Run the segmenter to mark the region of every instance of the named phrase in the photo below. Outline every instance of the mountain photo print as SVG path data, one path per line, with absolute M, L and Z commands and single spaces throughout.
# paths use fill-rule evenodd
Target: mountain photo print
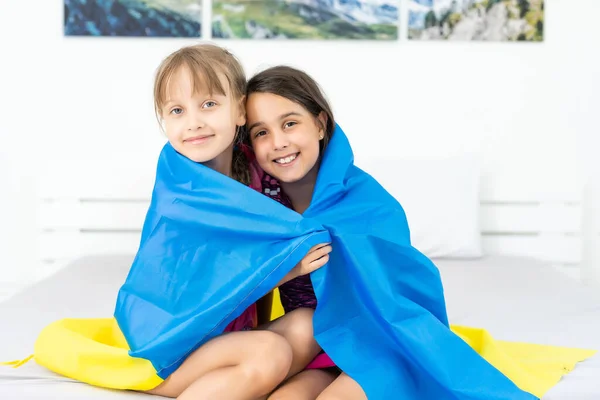
M 408 0 L 408 39 L 415 40 L 496 41 L 498 42 L 509 41 L 543 42 L 544 38 L 544 0 Z
M 213 0 L 212 17 L 212 38 L 273 39 L 353 39 L 376 40 L 395 40 L 398 35 L 398 0 Z
M 114 36 L 137 37 L 201 37 L 202 0 L 64 0 L 64 36 Z

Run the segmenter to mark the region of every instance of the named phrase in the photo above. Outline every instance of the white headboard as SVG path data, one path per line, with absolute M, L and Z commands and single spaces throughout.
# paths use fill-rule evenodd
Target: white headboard
M 81 170 L 70 168 L 52 172 L 53 176 L 60 173 L 60 179 L 48 179 L 40 186 L 40 198 L 38 211 L 39 233 L 38 241 L 40 268 L 36 273 L 37 278 L 52 273 L 69 261 L 84 255 L 115 253 L 134 254 L 137 250 L 141 230 L 154 182 L 154 168 L 123 168 L 96 166 Z M 521 187 L 484 178 L 481 190 L 481 228 L 484 253 L 491 254 L 526 256 L 545 260 L 573 269 L 582 261 L 582 198 L 580 190 L 564 188 L 550 191 L 536 189 L 529 184 Z
M 600 193 L 600 177 L 590 180 L 586 187 L 583 206 L 584 212 L 583 234 L 584 240 L 584 247 L 581 274 L 582 281 L 586 283 L 600 288 Z
M 579 277 L 579 268 L 583 259 L 583 249 L 584 238 L 582 226 L 584 217 L 582 191 L 576 183 L 571 187 L 562 186 L 560 190 L 556 186 L 554 190 L 543 190 L 532 185 L 531 187 L 518 187 L 503 185 L 490 181 L 482 188 L 481 199 L 481 226 L 483 245 L 486 253 L 532 257 L 538 259 L 548 261 L 573 277 Z

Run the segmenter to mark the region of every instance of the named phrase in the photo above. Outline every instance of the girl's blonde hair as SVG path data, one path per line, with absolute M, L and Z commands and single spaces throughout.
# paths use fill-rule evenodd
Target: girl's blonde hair
M 158 120 L 162 120 L 162 110 L 167 100 L 169 84 L 172 76 L 183 68 L 187 68 L 191 73 L 194 93 L 206 88 L 210 94 L 231 95 L 232 101 L 237 107 L 243 107 L 242 100 L 245 95 L 246 83 L 246 77 L 242 66 L 238 59 L 226 49 L 210 44 L 200 44 L 181 48 L 163 60 L 156 73 L 154 85 L 154 108 Z M 232 177 L 246 185 L 250 185 L 250 173 L 247 159 L 242 150 L 235 145 L 232 166 Z M 241 143 L 244 127 L 238 127 L 235 140 L 236 144 Z M 221 83 L 219 75 L 225 76 L 229 85 L 229 94 Z

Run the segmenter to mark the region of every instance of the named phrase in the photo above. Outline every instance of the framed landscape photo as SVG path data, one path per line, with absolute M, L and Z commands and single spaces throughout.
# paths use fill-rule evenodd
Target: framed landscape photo
M 213 38 L 276 39 L 346 39 L 395 40 L 398 35 L 398 0 L 213 0 L 212 19 L 212 34 Z
M 503 41 L 521 41 L 540 42 L 544 40 L 544 0 L 408 0 L 408 38 L 413 40 Z
M 201 37 L 202 0 L 64 0 L 64 36 L 103 36 L 148 37 Z

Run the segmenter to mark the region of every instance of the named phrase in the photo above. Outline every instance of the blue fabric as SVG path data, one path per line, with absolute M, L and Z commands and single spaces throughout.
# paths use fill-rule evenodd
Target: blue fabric
M 166 145 L 159 159 L 156 182 L 139 250 L 128 277 L 119 294 L 115 316 L 131 348 L 131 355 L 149 359 L 163 378 L 173 372 L 191 351 L 223 331 L 226 325 L 274 287 L 281 278 L 298 263 L 313 245 L 331 241 L 333 248 L 328 265 L 310 274 L 319 304 L 314 316 L 315 336 L 321 346 L 340 368 L 360 383 L 370 400 L 409 399 L 439 400 L 444 399 L 536 399 L 518 388 L 449 329 L 440 275 L 434 264 L 411 246 L 407 221 L 401 205 L 371 177 L 353 165 L 353 154 L 344 132 L 338 126 L 325 153 L 310 207 L 302 216 L 261 194 L 201 165 L 191 162 Z

